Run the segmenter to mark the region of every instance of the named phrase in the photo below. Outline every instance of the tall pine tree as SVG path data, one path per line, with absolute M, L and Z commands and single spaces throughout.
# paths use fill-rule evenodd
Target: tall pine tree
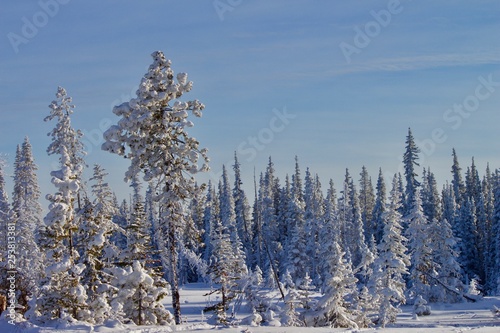
M 193 197 L 195 189 L 195 181 L 193 175 L 200 171 L 208 171 L 207 149 L 199 149 L 199 142 L 188 134 L 187 129 L 194 125 L 188 118 L 188 111 L 197 117 L 201 117 L 204 105 L 197 100 L 183 102 L 178 99 L 193 88 L 185 73 L 178 73 L 175 82 L 170 60 L 167 60 L 161 51 L 156 51 L 152 55 L 154 61 L 141 81 L 136 98 L 113 108 L 113 112 L 122 119 L 112 126 L 104 134 L 105 142 L 101 149 L 129 158 L 131 163 L 125 179 L 129 179 L 142 170 L 145 182 L 154 181 L 158 186 L 157 194 L 153 198 L 159 204 L 160 218 L 159 223 L 162 233 L 165 237 L 164 248 L 164 267 L 168 272 L 174 311 L 175 322 L 180 324 L 181 318 L 178 265 L 179 255 L 179 233 L 185 221 L 185 203 Z M 198 164 L 200 157 L 205 162 L 200 168 Z
M 419 181 L 417 179 L 416 167 L 420 165 L 418 164 L 420 150 L 417 146 L 411 130 L 409 127 L 408 132 L 406 139 L 405 153 L 403 155 L 404 173 L 406 181 L 405 196 L 405 201 L 403 206 L 404 210 L 403 216 L 409 213 L 414 202 L 415 198 L 414 198 L 416 190 L 420 185 Z

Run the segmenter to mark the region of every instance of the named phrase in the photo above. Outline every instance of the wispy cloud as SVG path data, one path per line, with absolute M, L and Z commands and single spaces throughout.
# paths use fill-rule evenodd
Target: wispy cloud
M 335 68 L 325 73 L 329 76 L 336 76 L 354 73 L 377 72 L 389 71 L 393 72 L 400 71 L 408 71 L 437 68 L 446 67 L 473 66 L 480 65 L 491 65 L 500 64 L 500 51 L 495 51 L 465 54 L 461 53 L 455 53 L 428 55 L 409 56 L 405 57 L 383 58 L 375 59 L 371 61 L 358 64 L 351 64 Z

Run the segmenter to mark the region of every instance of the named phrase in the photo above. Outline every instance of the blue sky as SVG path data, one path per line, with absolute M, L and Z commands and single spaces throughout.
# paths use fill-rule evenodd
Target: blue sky
M 399 159 L 404 151 L 404 140 L 409 126 L 422 149 L 422 166 L 430 166 L 441 184 L 450 177 L 452 147 L 456 148 L 463 170 L 469 165 L 473 155 L 481 172 L 489 161 L 492 169 L 500 167 L 500 144 L 498 126 L 500 119 L 500 46 L 497 39 L 500 28 L 500 1 L 268 1 L 227 0 L 193 1 L 101 1 L 42 0 L 38 1 L 5 1 L 0 4 L 0 86 L 1 114 L 0 151 L 12 167 L 16 145 L 27 135 L 33 144 L 43 194 L 52 192 L 49 174 L 58 158 L 45 154 L 50 138 L 46 135 L 54 125 L 42 121 L 59 85 L 65 87 L 76 106 L 72 124 L 85 132 L 89 166 L 99 163 L 110 172 L 110 183 L 120 195 L 129 191 L 122 180 L 127 164 L 123 159 L 100 150 L 101 132 L 117 119 L 111 112 L 112 106 L 130 99 L 152 60 L 150 54 L 156 50 L 163 50 L 175 72 L 187 72 L 195 87 L 185 98 L 201 100 L 206 106 L 203 118 L 197 119 L 191 132 L 210 152 L 213 173 L 199 178 L 204 181 L 216 175 L 224 164 L 231 164 L 235 150 L 240 160 L 247 187 L 251 191 L 254 166 L 258 172 L 265 169 L 268 157 L 272 156 L 280 179 L 294 170 L 294 156 L 298 155 L 302 170 L 308 167 L 320 176 L 325 187 L 330 177 L 339 187 L 347 167 L 356 180 L 364 164 L 375 181 L 380 166 L 388 178 L 400 169 Z

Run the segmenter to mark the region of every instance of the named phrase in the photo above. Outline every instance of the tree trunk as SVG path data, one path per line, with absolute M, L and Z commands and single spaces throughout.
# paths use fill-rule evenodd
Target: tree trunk
M 178 265 L 177 246 L 174 223 L 170 222 L 168 235 L 169 243 L 167 247 L 169 251 L 170 265 L 170 280 L 172 296 L 172 304 L 174 312 L 175 323 L 178 325 L 181 323 L 180 295 L 179 290 L 179 281 L 177 265 Z
M 139 290 L 138 311 L 138 325 L 142 325 L 142 285 L 139 285 Z

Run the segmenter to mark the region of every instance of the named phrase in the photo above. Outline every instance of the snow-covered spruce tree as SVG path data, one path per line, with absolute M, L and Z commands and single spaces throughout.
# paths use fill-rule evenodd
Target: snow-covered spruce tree
M 382 216 L 385 212 L 386 202 L 386 187 L 384 177 L 381 169 L 379 169 L 379 173 L 377 181 L 376 192 L 376 196 L 375 203 L 373 211 L 373 220 L 372 222 L 376 244 L 379 244 L 381 242 L 383 235 L 384 225 Z
M 40 234 L 39 243 L 41 249 L 46 255 L 48 265 L 45 270 L 45 277 L 42 281 L 41 286 L 34 310 L 34 314 L 39 315 L 42 322 L 57 318 L 64 319 L 67 315 L 79 320 L 88 320 L 90 315 L 87 309 L 87 295 L 84 287 L 81 283 L 81 274 L 84 268 L 83 264 L 76 265 L 78 254 L 72 243 L 75 226 L 74 201 L 79 188 L 79 180 L 75 171 L 76 166 L 72 164 L 72 161 L 65 145 L 61 145 L 61 170 L 51 171 L 52 182 L 56 188 L 56 194 L 45 196 L 50 201 L 49 210 L 44 219 L 45 225 Z
M 409 212 L 414 202 L 415 191 L 421 185 L 417 179 L 417 175 L 415 167 L 420 166 L 418 162 L 420 150 L 417 146 L 413 136 L 410 127 L 408 130 L 408 134 L 406 138 L 406 142 L 405 152 L 403 156 L 404 172 L 406 184 L 403 207 L 404 211 L 403 216 L 406 216 Z
M 304 199 L 305 201 L 305 210 L 304 214 L 305 222 L 305 229 L 307 236 L 307 243 L 306 254 L 310 257 L 309 271 L 308 273 L 313 280 L 314 283 L 320 283 L 319 254 L 321 247 L 319 239 L 322 229 L 324 223 L 323 219 L 324 213 L 324 200 L 318 175 L 312 176 L 308 169 L 306 170 Z
M 213 246 L 211 242 L 213 231 L 214 233 L 215 223 L 217 219 L 219 206 L 215 191 L 213 188 L 211 181 L 209 181 L 207 187 L 207 191 L 205 201 L 205 205 L 203 217 L 203 242 L 204 246 L 202 256 L 203 260 L 208 263 L 212 255 Z
M 14 188 L 12 198 L 13 202 L 12 209 L 16 223 L 16 241 L 17 245 L 16 262 L 16 268 L 19 280 L 18 287 L 18 303 L 26 309 L 28 298 L 36 294 L 36 290 L 38 282 L 43 275 L 42 273 L 44 264 L 43 253 L 41 253 L 36 242 L 36 234 L 40 229 L 42 222 L 41 214 L 42 210 L 39 200 L 40 196 L 40 191 L 36 174 L 37 169 L 32 152 L 32 147 L 27 136 L 20 148 L 18 145 L 14 166 Z
M 308 310 L 314 307 L 315 303 L 315 299 L 311 298 L 313 293 L 316 288 L 317 287 L 313 285 L 313 281 L 311 278 L 307 272 L 305 276 L 302 281 L 302 282 L 298 287 L 298 292 L 301 305 L 305 310 Z
M 492 248 L 492 255 L 494 258 L 494 266 L 493 271 L 497 278 L 497 288 L 495 291 L 495 295 L 500 295 L 500 170 L 497 169 L 495 172 L 494 181 L 494 201 L 495 199 L 494 216 L 492 226 L 492 231 L 495 233 L 496 237 L 493 241 Z
M 133 261 L 138 260 L 144 268 L 152 261 L 153 251 L 151 235 L 151 226 L 145 208 L 145 201 L 141 193 L 142 187 L 138 175 L 134 175 L 131 181 L 131 186 L 133 189 L 133 193 L 130 212 L 127 226 L 125 227 L 126 231 L 127 245 L 126 249 L 122 253 L 120 262 L 121 260 L 126 266 L 132 265 Z
M 406 236 L 408 240 L 408 253 L 410 257 L 411 265 L 409 273 L 409 283 L 408 295 L 412 300 L 418 296 L 422 296 L 425 300 L 429 300 L 431 287 L 437 274 L 436 269 L 437 264 L 434 262 L 433 251 L 431 247 L 430 228 L 429 222 L 423 211 L 420 190 L 417 188 L 415 192 L 413 205 L 406 218 L 407 222 Z
M 305 225 L 304 216 L 305 204 L 300 169 L 298 161 L 298 157 L 295 157 L 295 172 L 292 176 L 291 189 L 291 199 L 287 208 L 287 219 L 289 232 L 285 247 L 288 256 L 286 268 L 290 270 L 294 283 L 300 284 L 300 280 L 304 277 L 307 270 L 309 257 L 307 257 L 306 250 Z
M 75 106 L 72 104 L 72 98 L 68 96 L 66 90 L 59 86 L 56 95 L 56 100 L 53 100 L 49 106 L 51 110 L 49 115 L 43 119 L 47 122 L 56 119 L 57 122 L 54 128 L 48 135 L 52 137 L 52 141 L 47 150 L 48 155 L 60 155 L 59 160 L 62 164 L 62 147 L 65 147 L 71 163 L 74 167 L 75 177 L 80 181 L 80 186 L 77 195 L 77 208 L 81 207 L 79 194 L 83 187 L 82 175 L 83 171 L 86 166 L 84 158 L 86 154 L 83 143 L 81 141 L 83 134 L 80 130 L 74 129 L 71 125 L 71 115 L 73 114 Z
M 142 187 L 138 175 L 134 175 L 131 182 L 133 193 L 129 218 L 126 230 L 127 247 L 120 255 L 120 259 L 117 265 L 109 266 L 106 272 L 110 277 L 107 290 L 109 294 L 110 304 L 114 312 L 114 316 L 119 313 L 118 318 L 124 320 L 130 319 L 137 325 L 173 324 L 173 317 L 163 304 L 163 300 L 168 294 L 168 285 L 154 263 L 154 252 L 151 231 L 151 221 L 148 217 L 143 196 L 141 191 Z
M 441 199 L 438 192 L 437 185 L 434 173 L 430 171 L 429 167 L 428 169 L 423 171 L 423 177 L 421 193 L 422 208 L 425 215 L 430 223 L 435 220 L 441 220 L 442 216 Z
M 407 268 L 410 264 L 409 256 L 406 254 L 407 250 L 405 245 L 406 239 L 402 234 L 402 217 L 399 211 L 401 204 L 401 193 L 398 184 L 398 178 L 395 176 L 392 183 L 392 188 L 384 217 L 384 233 L 381 243 L 378 245 L 379 255 L 375 263 L 376 269 L 372 278 L 374 287 L 376 286 L 377 297 L 379 300 L 379 315 L 378 324 L 384 328 L 386 324 L 395 322 L 397 314 L 400 312 L 399 305 L 406 303 L 405 293 L 405 282 L 402 276 L 409 273 Z
M 483 243 L 485 220 L 484 212 L 483 208 L 484 200 L 481 180 L 479 176 L 478 170 L 475 164 L 474 158 L 472 158 L 472 164 L 467 170 L 465 178 L 466 192 L 466 197 L 472 201 L 471 210 L 472 215 L 469 219 L 462 220 L 462 223 L 472 223 L 468 227 L 473 229 L 473 233 L 469 233 L 467 237 L 461 236 L 462 240 L 467 240 L 469 244 L 467 250 L 472 252 L 470 257 L 473 265 L 472 270 L 466 278 L 471 278 L 476 276 L 480 279 L 481 283 L 485 283 L 484 264 L 483 249 L 482 247 Z M 463 267 L 467 270 L 467 265 Z
M 459 210 L 457 224 L 459 228 L 457 236 L 460 238 L 459 247 L 459 263 L 463 269 L 466 282 L 475 276 L 478 275 L 480 263 L 478 261 L 479 256 L 477 244 L 478 244 L 477 218 L 476 213 L 476 204 L 473 198 L 466 198 Z
M 199 186 L 195 183 L 195 194 L 189 204 L 188 211 L 190 212 L 189 217 L 184 225 L 184 229 L 182 233 L 182 238 L 180 272 L 183 283 L 193 282 L 197 282 L 199 278 L 205 276 L 206 262 L 202 259 L 204 243 L 203 244 L 204 237 L 203 233 L 204 225 L 205 193 L 200 190 Z
M 457 216 L 458 218 L 458 208 L 455 199 L 453 187 L 447 181 L 443 186 L 441 194 L 442 208 L 442 218 L 447 220 L 450 224 L 452 228 L 454 236 L 458 235 Z
M 333 251 L 323 260 L 329 261 L 332 270 L 325 289 L 324 294 L 319 300 L 313 313 L 305 315 L 307 325 L 351 328 L 358 329 L 360 323 L 366 322 L 359 319 L 360 314 L 356 308 L 357 296 L 356 298 L 357 289 L 356 285 L 357 281 L 352 271 L 351 264 L 345 258 L 345 252 L 341 250 L 340 245 L 334 240 L 332 248 Z
M 276 259 L 280 257 L 282 250 L 282 245 L 279 241 L 280 237 L 277 212 L 278 209 L 276 199 L 277 194 L 276 183 L 277 178 L 274 175 L 274 165 L 270 156 L 269 161 L 263 178 L 260 184 L 259 193 L 260 213 L 262 228 L 263 261 L 265 275 L 272 275 L 272 273 L 266 269 L 278 266 Z
M 375 196 L 371 178 L 365 166 L 363 166 L 360 175 L 361 177 L 359 181 L 360 188 L 359 193 L 359 201 L 361 213 L 361 218 L 363 222 L 365 233 L 365 237 L 367 240 L 371 238 L 371 236 L 375 234 L 375 229 L 373 223 L 373 213 L 375 205 Z
M 461 268 L 458 262 L 458 253 L 456 249 L 457 240 L 453 233 L 451 226 L 445 218 L 439 221 L 434 221 L 429 226 L 429 239 L 431 240 L 430 247 L 433 253 L 433 257 L 436 264 L 436 268 L 437 274 L 436 281 L 431 281 L 433 284 L 429 301 L 434 302 L 439 302 L 454 303 L 462 300 L 461 294 L 463 293 L 464 287 L 461 281 Z
M 93 175 L 90 179 L 93 183 L 91 187 L 94 199 L 84 198 L 84 203 L 77 216 L 79 227 L 77 236 L 78 242 L 77 247 L 80 253 L 79 262 L 85 267 L 82 272 L 81 277 L 81 281 L 85 285 L 88 297 L 88 303 L 93 322 L 101 323 L 106 319 L 112 316 L 112 310 L 109 304 L 110 295 L 107 285 L 109 281 L 108 274 L 104 271 L 111 266 L 115 260 L 114 256 L 117 251 L 110 240 L 111 234 L 119 228 L 113 221 L 113 216 L 117 213 L 117 208 L 113 203 L 113 197 L 112 192 L 109 186 L 105 181 L 105 177 L 108 175 L 102 167 L 96 164 L 93 169 Z
M 373 260 L 372 255 L 366 244 L 364 226 L 362 221 L 358 195 L 356 188 L 347 168 L 343 186 L 342 196 L 339 202 L 339 212 L 341 232 L 341 238 L 343 242 L 342 246 L 351 258 L 351 263 L 354 267 L 358 279 L 363 280 L 360 282 L 364 283 L 369 274 L 369 266 Z
M 128 223 L 130 212 L 127 201 L 124 199 L 119 205 L 115 195 L 114 194 L 113 204 L 117 209 L 116 213 L 113 217 L 113 222 L 118 226 L 118 230 L 111 235 L 110 240 L 113 245 L 116 249 L 118 253 L 125 250 L 127 248 L 126 229 Z
M 480 202 L 480 198 L 482 191 L 482 186 L 481 181 L 477 167 L 476 167 L 474 158 L 472 158 L 471 166 L 467 168 L 465 176 L 465 194 L 467 198 L 472 198 L 476 204 Z
M 123 268 L 117 267 L 113 267 L 109 270 L 112 276 L 110 283 L 114 288 L 111 305 L 116 317 L 120 315 L 124 318 L 130 319 L 137 325 L 170 325 L 174 323 L 174 319 L 168 310 L 165 309 L 161 301 L 169 293 L 164 284 L 160 286 L 139 261 L 135 260 L 130 266 Z
M 221 220 L 217 218 L 214 224 L 214 228 L 212 235 L 211 243 L 213 247 L 208 271 L 211 281 L 220 287 L 213 291 L 221 294 L 221 301 L 212 306 L 205 309 L 205 311 L 215 311 L 215 318 L 218 323 L 227 324 L 228 320 L 226 312 L 228 310 L 230 302 L 236 297 L 239 291 L 238 281 L 247 273 L 244 258 L 235 253 L 235 249 L 231 243 L 231 236 L 227 226 L 223 225 Z
M 73 112 L 74 107 L 64 88 L 58 87 L 55 100 L 49 105 L 50 113 L 43 121 L 57 120 L 54 129 L 47 134 L 52 137 L 52 141 L 46 150 L 49 155 L 59 155 L 60 169 L 51 172 L 52 182 L 56 188 L 55 194 L 46 196 L 46 200 L 50 201 L 49 211 L 44 218 L 44 224 L 40 229 L 38 242 L 41 250 L 46 255 L 47 265 L 41 287 L 30 316 L 35 315 L 40 315 L 42 321 L 58 318 L 62 318 L 68 315 L 74 318 L 87 320 L 88 316 L 86 291 L 80 281 L 83 265 L 77 264 L 78 256 L 74 242 L 74 234 L 78 227 L 75 217 L 75 203 L 77 203 L 82 184 L 81 177 L 85 164 L 83 158 L 85 154 L 80 139 L 83 133 L 72 128 L 70 118 Z
M 111 126 L 104 134 L 105 142 L 101 149 L 130 158 L 131 164 L 125 176 L 127 181 L 140 171 L 144 172 L 145 182 L 154 181 L 157 185 L 157 192 L 153 200 L 159 204 L 160 218 L 159 223 L 162 233 L 165 237 L 163 263 L 171 284 L 175 323 L 181 323 L 181 316 L 178 273 L 178 247 L 179 233 L 184 222 L 186 213 L 184 210 L 185 202 L 194 196 L 195 182 L 193 175 L 200 171 L 208 170 L 207 149 L 199 149 L 199 142 L 188 134 L 187 128 L 194 125 L 188 118 L 189 110 L 197 117 L 201 117 L 204 105 L 196 100 L 181 103 L 179 99 L 183 94 L 191 90 L 192 84 L 185 73 L 178 73 L 175 81 L 170 59 L 168 61 L 160 50 L 151 54 L 154 60 L 141 81 L 136 97 L 114 108 L 112 112 L 121 118 L 116 125 Z M 205 162 L 200 169 L 198 162 L 200 155 Z
M 257 182 L 255 173 L 254 175 L 254 200 L 252 216 L 253 223 L 252 224 L 252 237 L 253 235 L 252 243 L 253 253 L 252 257 L 253 261 L 252 262 L 251 267 L 257 267 L 255 266 L 263 267 L 265 255 L 264 252 L 263 232 L 262 227 L 262 212 L 263 208 L 262 199 L 263 196 L 262 191 L 264 178 L 261 172 L 259 180 L 259 188 L 257 188 Z
M 246 261 L 245 255 L 236 225 L 234 203 L 228 175 L 226 168 L 223 166 L 222 180 L 219 184 L 219 218 L 223 226 L 228 230 L 230 237 L 230 241 L 233 248 L 233 254 L 238 262 L 239 268 L 245 271 L 245 275 L 248 271 L 245 263 Z
M 291 232 L 290 228 L 289 213 L 288 208 L 291 204 L 291 187 L 290 180 L 288 174 L 286 174 L 285 179 L 285 183 L 283 187 L 279 191 L 279 200 L 277 219 L 279 234 L 279 241 L 283 248 L 280 255 L 277 259 L 279 263 L 276 270 L 282 274 L 287 270 L 286 265 L 287 267 L 288 259 L 287 261 L 288 256 L 287 252 L 289 235 Z
M 353 209 L 351 201 L 352 196 L 350 194 L 350 184 L 352 181 L 348 169 L 346 169 L 346 173 L 342 184 L 342 188 L 340 192 L 340 196 L 338 200 L 338 219 L 339 223 L 340 239 L 343 243 L 339 243 L 342 249 L 348 249 L 349 242 L 353 240 L 348 236 L 349 232 L 348 230 L 351 226 L 351 222 L 353 219 Z
M 454 194 L 455 201 L 457 205 L 461 206 L 462 203 L 465 196 L 465 185 L 462 179 L 461 168 L 459 164 L 457 155 L 455 150 L 453 147 L 452 153 L 453 159 L 452 170 L 451 170 L 453 178 L 451 182 Z
M 234 172 L 234 178 L 233 197 L 235 208 L 235 215 L 236 225 L 245 253 L 247 260 L 247 266 L 250 266 L 253 261 L 251 257 L 253 253 L 252 248 L 252 229 L 249 203 L 243 188 L 243 182 L 242 182 L 240 165 L 235 151 L 233 168 Z
M 325 213 L 323 218 L 324 222 L 319 239 L 320 244 L 322 244 L 319 254 L 319 258 L 325 258 L 331 254 L 333 250 L 333 246 L 334 242 L 340 242 L 340 229 L 338 223 L 338 219 L 336 205 L 336 192 L 334 186 L 333 180 L 330 180 L 325 201 Z M 320 260 L 319 264 L 321 280 L 319 287 L 322 292 L 327 289 L 327 284 L 331 277 L 334 268 L 330 264 L 332 263 L 327 260 Z
M 481 206 L 480 220 L 482 221 L 480 225 L 482 226 L 481 231 L 482 235 L 481 239 L 482 243 L 482 251 L 484 260 L 485 290 L 488 294 L 494 295 L 497 287 L 497 277 L 494 272 L 494 248 L 493 244 L 496 236 L 493 232 L 494 208 L 495 205 L 494 200 L 494 178 L 488 163 L 482 183 L 483 195 L 483 203 Z
M 281 315 L 281 322 L 284 326 L 291 327 L 301 327 L 305 325 L 302 319 L 300 319 L 300 313 L 297 309 L 301 307 L 300 302 L 298 291 L 294 288 L 288 288 L 287 294 L 285 296 L 284 300 L 285 304 L 285 308 Z
M 217 219 L 214 221 L 211 242 L 213 248 L 208 270 L 212 282 L 220 286 L 215 291 L 221 294 L 221 302 L 217 303 L 212 309 L 215 310 L 217 321 L 227 325 L 227 317 L 226 312 L 229 307 L 230 302 L 243 291 L 242 280 L 248 273 L 244 254 L 241 243 L 238 236 L 235 223 L 234 204 L 225 167 L 223 167 L 222 181 L 219 182 L 219 213 Z

